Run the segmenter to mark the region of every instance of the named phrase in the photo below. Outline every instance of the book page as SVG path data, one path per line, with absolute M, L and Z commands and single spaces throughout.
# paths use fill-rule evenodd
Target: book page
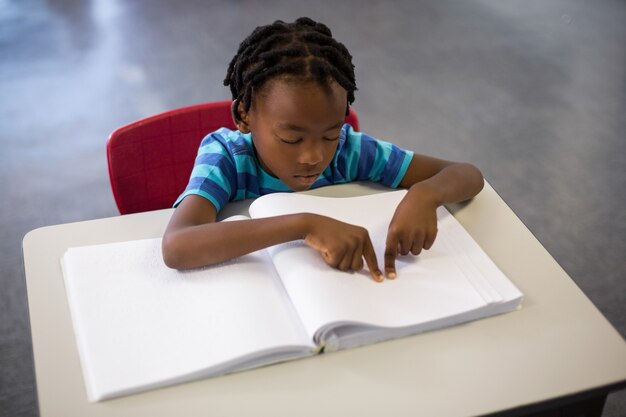
M 372 280 L 367 269 L 357 273 L 343 272 L 328 266 L 319 254 L 301 241 L 276 246 L 270 249 L 276 268 L 309 334 L 312 335 L 331 324 L 348 326 L 353 323 L 392 328 L 410 326 L 427 328 L 426 324 L 436 322 L 440 326 L 462 321 L 462 316 L 477 317 L 474 313 L 485 308 L 499 296 L 488 283 L 472 279 L 477 270 L 468 271 L 464 262 L 460 262 L 459 252 L 452 243 L 456 237 L 455 228 L 462 228 L 444 207 L 438 209 L 438 220 L 445 223 L 432 248 L 417 256 L 409 255 L 396 259 L 397 278 L 379 283 Z M 274 194 L 262 197 L 253 203 L 250 209 L 251 217 L 261 217 L 298 212 L 308 212 L 326 215 L 345 222 L 367 227 L 376 250 L 380 269 L 384 271 L 384 248 L 390 219 L 407 191 L 395 191 L 387 193 L 347 198 L 329 198 L 298 194 Z
M 308 355 L 314 348 L 293 311 L 266 251 L 261 251 L 212 267 L 186 271 L 171 270 L 162 262 L 160 238 L 72 248 L 67 251 L 62 261 L 67 292 L 80 356 L 90 400 L 98 400 L 206 376 L 210 376 L 267 363 Z

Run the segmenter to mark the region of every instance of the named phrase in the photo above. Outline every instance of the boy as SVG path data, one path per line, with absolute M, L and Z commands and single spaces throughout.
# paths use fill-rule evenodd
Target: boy
M 345 46 L 335 40 L 327 26 L 302 17 L 293 23 L 276 22 L 270 25 L 258 27 L 241 44 L 229 67 L 224 84 L 230 86 L 233 98 L 233 115 L 238 131 L 221 129 L 203 139 L 188 187 L 175 203 L 176 209 L 163 237 L 163 254 L 165 262 L 171 268 L 190 268 L 217 263 L 277 244 L 300 239 L 319 252 L 327 264 L 344 271 L 362 270 L 365 261 L 374 281 L 396 278 L 395 260 L 398 255 L 417 254 L 432 246 L 437 232 L 436 211 L 437 206 L 473 198 L 483 187 L 483 179 L 479 170 L 470 164 L 455 163 L 413 153 L 354 131 L 344 121 L 356 89 L 352 58 Z M 408 192 L 397 208 L 389 227 L 384 258 L 385 276 L 380 269 L 367 231 L 361 227 L 344 223 L 328 217 L 306 213 L 234 222 L 215 222 L 217 213 L 226 202 L 280 191 L 301 191 L 330 184 L 346 183 L 358 180 L 378 181 L 388 186 L 408 188 Z

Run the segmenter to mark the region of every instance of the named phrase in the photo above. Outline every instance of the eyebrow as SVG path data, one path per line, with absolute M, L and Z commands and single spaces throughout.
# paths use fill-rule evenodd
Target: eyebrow
M 305 132 L 308 130 L 304 128 L 290 123 L 279 123 L 277 127 L 281 129 L 294 131 L 297 132 Z M 336 129 L 342 127 L 344 122 L 342 121 L 337 123 L 332 126 L 331 126 L 324 130 L 325 132 Z

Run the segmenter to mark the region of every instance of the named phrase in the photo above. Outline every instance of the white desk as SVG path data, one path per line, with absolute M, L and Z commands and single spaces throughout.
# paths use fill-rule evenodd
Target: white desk
M 401 339 L 176 386 L 98 403 L 87 403 L 59 261 L 67 247 L 161 236 L 172 212 L 165 210 L 40 228 L 26 234 L 23 245 L 39 404 L 41 416 L 132 416 L 237 415 L 284 416 L 355 415 L 463 416 L 488 414 L 514 409 L 513 415 L 557 405 L 580 408 L 583 403 L 601 404 L 608 391 L 626 386 L 626 343 L 488 184 L 468 206 L 452 207 L 455 216 L 496 263 L 525 294 L 523 308 L 519 311 L 451 328 Z M 370 185 L 353 184 L 314 190 L 314 194 L 333 196 L 366 194 L 381 189 Z M 224 216 L 246 209 L 246 202 L 230 205 Z

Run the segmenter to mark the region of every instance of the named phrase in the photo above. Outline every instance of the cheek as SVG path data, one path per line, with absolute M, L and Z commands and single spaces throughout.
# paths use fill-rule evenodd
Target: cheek
M 336 152 L 338 147 L 339 141 L 337 140 L 338 141 L 329 142 L 327 146 L 326 145 L 325 153 L 326 159 L 330 162 L 331 158 L 332 159 Z
M 257 151 L 262 161 L 273 174 L 279 176 L 292 172 L 294 170 L 294 166 L 297 165 L 298 155 L 297 148 L 274 142 L 266 143 L 261 149 L 257 148 Z

